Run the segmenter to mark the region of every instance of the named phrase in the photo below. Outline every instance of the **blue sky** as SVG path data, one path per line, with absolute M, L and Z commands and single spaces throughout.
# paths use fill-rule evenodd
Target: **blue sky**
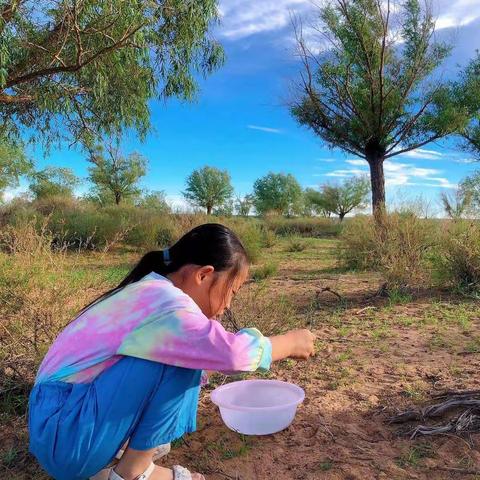
M 200 83 L 201 91 L 196 103 L 188 104 L 175 101 L 151 102 L 152 122 L 155 130 L 142 144 L 133 136 L 124 141 L 125 152 L 136 150 L 148 157 L 150 168 L 142 186 L 155 190 L 164 190 L 172 204 L 182 204 L 181 193 L 186 176 L 194 169 L 207 164 L 229 170 L 236 193 L 242 195 L 250 192 L 255 179 L 271 171 L 293 173 L 304 187 L 318 185 L 327 181 L 334 181 L 367 171 L 365 164 L 359 159 L 328 148 L 309 131 L 297 125 L 284 105 L 289 83 L 298 70 L 290 24 L 291 11 L 305 16 L 312 7 L 311 0 L 222 0 L 220 4 L 222 24 L 214 33 L 226 49 L 227 61 L 224 67 Z M 451 141 L 438 144 L 430 144 L 415 152 L 397 157 L 386 163 L 387 195 L 392 198 L 399 196 L 412 198 L 420 194 L 427 198 L 437 198 L 442 189 L 453 188 L 460 179 L 480 165 L 470 163 L 469 155 L 457 149 Z M 480 45 L 478 33 L 480 26 L 480 0 L 432 0 L 437 18 L 437 37 L 455 41 L 456 48 L 445 67 L 446 76 L 455 72 L 458 64 L 463 65 Z M 82 154 L 66 147 L 52 152 L 45 158 L 40 150 L 32 152 L 38 168 L 48 165 L 69 166 L 78 176 L 87 177 L 87 162 Z

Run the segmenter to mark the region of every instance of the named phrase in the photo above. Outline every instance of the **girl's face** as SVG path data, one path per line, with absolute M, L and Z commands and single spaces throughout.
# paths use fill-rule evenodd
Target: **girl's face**
M 220 272 L 215 272 L 212 266 L 199 267 L 194 265 L 189 265 L 182 268 L 177 272 L 172 273 L 169 277 L 175 285 L 190 296 L 208 318 L 215 318 L 223 314 L 226 309 L 230 308 L 231 301 L 247 278 L 248 274 L 248 267 L 240 272 L 232 282 L 228 271 Z

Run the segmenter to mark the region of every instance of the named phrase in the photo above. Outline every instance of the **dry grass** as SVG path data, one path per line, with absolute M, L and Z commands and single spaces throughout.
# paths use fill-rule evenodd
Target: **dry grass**
M 463 441 L 445 437 L 431 440 L 436 456 L 425 455 L 420 445 L 397 437 L 395 429 L 386 423 L 388 416 L 426 400 L 435 389 L 478 389 L 478 354 L 480 347 L 478 301 L 435 291 L 388 299 L 371 296 L 383 280 L 378 274 L 342 271 L 336 268 L 335 255 L 336 241 L 320 239 L 304 240 L 306 248 L 300 251 L 288 252 L 288 239 L 275 239 L 270 248 L 262 247 L 262 262 L 278 264 L 278 272 L 259 282 L 251 282 L 242 289 L 233 306 L 233 318 L 226 319 L 232 329 L 254 325 L 268 335 L 294 328 L 311 327 L 317 335 L 318 356 L 306 364 L 289 360 L 276 365 L 268 376 L 297 383 L 306 389 L 307 402 L 300 410 L 295 423 L 289 430 L 267 438 L 244 439 L 226 430 L 208 399 L 208 388 L 201 401 L 199 431 L 187 439 L 188 445 L 178 444 L 168 462 L 184 464 L 209 474 L 208 479 L 237 478 L 244 480 L 273 477 L 281 480 L 373 478 L 381 471 L 385 478 L 408 478 L 446 480 L 476 478 L 463 475 L 455 476 L 445 468 L 466 469 L 458 460 L 467 457 L 470 470 L 480 470 L 477 436 L 472 450 Z M 0 256 L 0 424 L 0 478 L 19 480 L 43 480 L 47 478 L 26 451 L 28 440 L 25 424 L 26 398 L 39 361 L 60 328 L 88 301 L 119 281 L 139 255 L 139 251 L 116 248 L 105 254 L 98 252 L 73 252 L 60 248 L 52 252 L 50 234 L 26 227 L 23 231 L 9 232 L 3 240 Z M 327 288 L 340 296 L 332 295 Z

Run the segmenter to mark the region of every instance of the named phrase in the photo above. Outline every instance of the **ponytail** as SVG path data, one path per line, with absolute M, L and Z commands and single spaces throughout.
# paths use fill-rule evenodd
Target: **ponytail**
M 83 308 L 79 314 L 83 313 L 91 307 L 121 290 L 127 286 L 140 280 L 152 272 L 165 276 L 178 270 L 184 266 L 190 264 L 202 266 L 209 265 L 213 266 L 216 272 L 229 270 L 231 282 L 241 270 L 249 264 L 246 252 L 238 237 L 228 228 L 220 224 L 201 224 L 186 234 L 169 249 L 147 252 L 125 278 L 114 288 L 108 291 Z

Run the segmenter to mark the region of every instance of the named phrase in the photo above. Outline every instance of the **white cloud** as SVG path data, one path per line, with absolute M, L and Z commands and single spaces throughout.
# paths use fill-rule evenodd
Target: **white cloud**
M 426 168 L 418 167 L 414 165 L 387 160 L 384 162 L 385 186 L 420 186 L 438 188 L 456 188 L 457 185 L 451 182 L 446 178 L 438 176 L 443 172 L 441 170 L 430 168 Z M 357 167 L 365 167 L 361 168 L 338 169 L 324 174 L 324 176 L 330 177 L 345 178 L 355 176 L 368 175 L 369 173 L 367 162 L 361 159 L 349 159 L 344 162 Z M 317 177 L 322 175 L 313 175 Z
M 405 157 L 425 159 L 436 160 L 442 159 L 446 155 L 442 153 L 434 150 L 423 149 L 419 148 L 402 154 L 400 155 Z
M 335 159 L 336 158 L 318 158 L 317 161 L 322 162 L 329 163 L 333 163 L 339 160 Z
M 192 210 L 191 206 L 185 199 L 183 195 L 179 194 L 167 194 L 165 198 L 167 202 L 175 212 L 175 210 L 184 211 L 188 211 Z
M 363 170 L 357 169 L 340 169 L 325 174 L 323 175 L 330 177 L 341 177 L 360 176 L 366 174 L 367 172 Z
M 440 0 L 435 3 L 435 9 L 433 13 L 436 15 L 436 29 L 438 30 L 446 28 L 459 27 L 467 25 L 480 18 L 480 2 L 477 0 Z
M 28 190 L 24 187 L 20 186 L 21 187 L 13 188 L 7 188 L 2 194 L 0 191 L 0 201 L 8 202 L 15 198 L 27 193 Z
M 292 12 L 302 16 L 311 10 L 315 8 L 313 0 L 221 0 L 219 9 L 222 19 L 222 23 L 219 36 L 232 40 L 237 40 L 257 34 L 267 32 L 277 31 L 289 26 Z M 433 13 L 437 20 L 436 25 L 436 30 L 465 26 L 480 18 L 480 0 L 435 0 Z M 316 35 L 306 25 L 304 33 L 307 43 L 311 35 Z M 292 37 L 291 29 L 285 36 Z
M 366 161 L 367 160 L 359 159 L 348 159 L 350 160 L 346 160 L 346 163 L 356 166 L 364 166 L 368 165 Z
M 279 134 L 283 132 L 279 129 L 271 128 L 272 127 L 267 127 L 252 125 L 248 125 L 247 128 L 255 130 L 257 130 L 265 132 Z
M 292 11 L 303 12 L 312 8 L 312 4 L 310 0 L 278 0 L 274 1 L 270 0 L 222 0 L 220 4 L 220 9 L 222 17 L 222 27 L 220 31 L 220 35 L 226 38 L 233 40 L 239 39 L 260 33 L 278 30 L 283 28 L 290 24 L 290 16 Z

